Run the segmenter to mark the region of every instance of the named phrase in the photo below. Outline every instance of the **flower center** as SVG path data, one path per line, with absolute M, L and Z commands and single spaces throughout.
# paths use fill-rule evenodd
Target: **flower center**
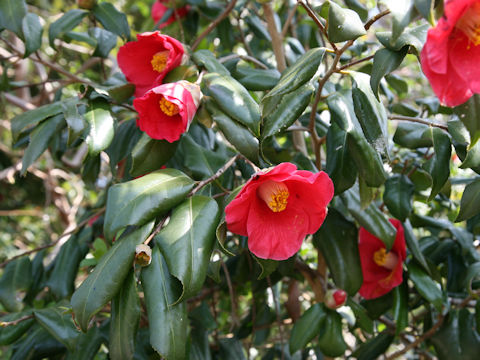
M 287 205 L 287 201 L 289 196 L 289 192 L 287 187 L 284 183 L 280 183 L 273 181 L 268 181 L 259 186 L 257 191 L 258 195 L 267 205 L 273 212 L 280 212 L 285 210 Z
M 160 73 L 165 69 L 167 63 L 169 52 L 170 51 L 163 51 L 155 54 L 153 56 L 151 60 L 151 64 L 154 71 L 156 71 Z
M 179 113 L 180 109 L 179 109 L 178 105 L 175 104 L 167 100 L 166 99 L 166 98 L 162 96 L 159 102 L 160 110 L 161 108 L 162 112 L 169 116 L 173 116 Z
M 391 252 L 387 253 L 385 248 L 381 248 L 374 253 L 373 259 L 376 264 L 390 270 L 393 270 L 396 266 L 398 262 L 398 257 L 395 253 Z
M 475 46 L 480 45 L 480 3 L 475 2 L 464 14 L 457 22 L 455 26 L 464 33 Z

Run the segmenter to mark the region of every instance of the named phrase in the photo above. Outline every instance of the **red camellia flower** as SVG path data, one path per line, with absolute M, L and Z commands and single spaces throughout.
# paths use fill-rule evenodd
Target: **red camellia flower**
M 168 4 L 170 0 L 157 0 L 153 5 L 151 14 L 153 19 L 155 23 L 159 22 L 163 17 L 164 15 L 170 8 L 163 4 Z M 185 17 L 189 9 L 188 5 L 174 10 L 178 18 L 182 18 Z M 161 29 L 172 23 L 176 21 L 176 17 L 174 13 L 165 21 L 158 25 L 158 28 Z
M 406 257 L 406 245 L 404 235 L 404 230 L 401 222 L 395 219 L 390 219 L 391 224 L 397 229 L 396 238 L 391 250 L 387 252 L 384 243 L 365 229 L 361 228 L 359 234 L 359 249 L 363 278 L 363 283 L 359 291 L 362 296 L 367 299 L 371 299 L 379 297 L 387 293 L 392 289 L 402 283 L 402 270 L 403 262 Z
M 129 82 L 133 83 L 136 87 L 135 96 L 141 96 L 151 88 L 161 84 L 166 74 L 173 69 L 181 64 L 184 53 L 184 47 L 179 41 L 169 36 L 160 34 L 157 30 L 156 32 L 148 32 L 137 35 L 137 41 L 128 42 L 120 48 L 117 57 L 119 66 Z
M 442 103 L 448 106 L 456 106 L 465 102 L 475 93 L 480 93 L 480 68 L 478 64 L 480 57 L 480 0 L 446 0 L 444 14 L 436 26 L 428 31 L 427 40 L 422 50 L 420 58 L 423 71 L 429 80 L 434 91 Z
M 250 179 L 235 198 L 225 209 L 227 227 L 231 232 L 248 237 L 248 246 L 251 252 L 262 259 L 284 260 L 292 256 L 300 249 L 302 242 L 306 235 L 316 233 L 326 217 L 326 207 L 332 198 L 334 192 L 333 183 L 326 173 L 322 172 L 316 173 L 297 169 L 293 163 L 282 163 L 271 169 L 259 172 Z
M 173 142 L 179 139 L 182 133 L 187 130 L 197 110 L 202 95 L 199 86 L 185 81 L 180 81 L 173 83 L 169 83 L 158 86 L 149 90 L 141 97 L 134 99 L 133 104 L 139 115 L 137 120 L 137 124 L 141 130 L 145 132 L 153 139 L 164 139 L 169 142 Z

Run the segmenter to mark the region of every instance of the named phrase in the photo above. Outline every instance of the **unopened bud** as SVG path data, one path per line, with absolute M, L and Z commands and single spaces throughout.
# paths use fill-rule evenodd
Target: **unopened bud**
M 141 266 L 148 266 L 151 262 L 151 256 L 152 252 L 150 247 L 149 246 L 144 244 L 141 244 L 136 246 L 136 248 L 135 263 Z
M 77 4 L 79 8 L 90 10 L 96 5 L 97 1 L 98 0 L 77 0 Z
M 331 309 L 336 309 L 344 305 L 346 301 L 347 295 L 347 294 L 344 290 L 338 289 L 333 289 L 326 292 L 324 304 Z

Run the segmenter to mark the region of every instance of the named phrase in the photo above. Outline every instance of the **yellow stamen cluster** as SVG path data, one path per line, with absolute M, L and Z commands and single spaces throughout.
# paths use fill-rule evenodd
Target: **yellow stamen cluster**
M 162 51 L 164 52 L 159 52 L 153 55 L 152 59 L 151 60 L 151 64 L 154 71 L 160 72 L 164 71 L 165 68 L 167 63 L 169 52 L 167 51 Z
M 162 96 L 162 97 L 159 102 L 160 110 L 161 108 L 162 112 L 169 116 L 173 116 L 178 114 L 180 110 L 179 111 L 179 107 L 175 104 L 165 99 L 166 98 Z
M 398 262 L 398 257 L 395 253 L 391 252 L 387 252 L 385 248 L 381 248 L 375 252 L 373 258 L 374 262 L 378 265 L 390 270 L 393 270 L 396 266 Z
M 475 46 L 480 45 L 480 3 L 475 2 L 464 14 L 456 23 L 456 28 L 462 31 L 469 39 Z
M 258 195 L 267 205 L 273 212 L 280 212 L 285 210 L 287 206 L 289 194 L 288 188 L 284 183 L 280 183 L 272 181 L 268 181 L 259 186 L 257 191 Z

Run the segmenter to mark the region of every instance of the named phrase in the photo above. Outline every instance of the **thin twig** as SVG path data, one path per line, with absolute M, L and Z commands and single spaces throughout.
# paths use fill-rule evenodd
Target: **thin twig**
M 370 27 L 377 21 L 384 16 L 389 14 L 391 12 L 388 9 L 381 12 L 374 16 L 369 20 L 367 22 L 364 26 L 365 30 L 369 30 Z
M 231 312 L 232 326 L 230 330 L 230 332 L 233 328 L 233 327 L 238 325 L 239 321 L 237 315 L 237 306 L 235 293 L 229 272 L 227 267 L 222 258 L 220 256 L 220 263 L 225 275 L 226 280 L 229 292 L 231 303 Z
M 263 69 L 268 70 L 269 68 L 264 64 L 255 58 L 247 55 L 231 54 L 218 59 L 220 63 L 223 63 L 230 60 L 234 59 L 239 58 L 246 61 L 249 61 L 262 68 Z
M 320 19 L 307 2 L 306 2 L 302 0 L 297 0 L 297 3 L 303 6 L 307 13 L 314 21 L 317 25 L 322 33 L 327 39 L 329 41 L 330 45 L 335 52 L 339 51 L 338 50 L 337 46 L 332 42 L 328 39 L 327 32 L 325 27 L 322 23 Z
M 373 58 L 374 56 L 375 55 L 371 55 L 364 58 L 356 60 L 349 63 L 338 68 L 338 71 L 342 71 L 345 69 L 358 64 L 369 60 Z
M 27 315 L 20 318 L 16 320 L 12 321 L 4 322 L 0 322 L 0 327 L 4 328 L 2 327 L 14 326 L 20 323 L 21 322 L 34 318 L 34 316 L 32 313 L 31 315 Z
M 289 26 L 290 26 L 293 19 L 295 15 L 298 5 L 298 3 L 296 3 L 289 11 L 287 18 L 282 29 L 281 34 L 281 35 L 283 39 L 286 35 L 288 31 Z
M 145 245 L 148 245 L 153 238 L 160 232 L 165 222 L 168 217 L 168 215 L 167 215 L 160 221 L 154 230 L 144 242 Z
M 212 22 L 208 25 L 208 26 L 197 38 L 193 43 L 191 47 L 192 52 L 196 50 L 196 49 L 204 38 L 223 20 L 226 18 L 233 9 L 237 1 L 238 0 L 232 0 L 222 13 Z
M 422 124 L 440 128 L 444 130 L 448 131 L 448 126 L 436 123 L 417 117 L 413 117 L 397 115 L 392 115 L 388 117 L 391 120 L 395 120 L 408 121 Z

